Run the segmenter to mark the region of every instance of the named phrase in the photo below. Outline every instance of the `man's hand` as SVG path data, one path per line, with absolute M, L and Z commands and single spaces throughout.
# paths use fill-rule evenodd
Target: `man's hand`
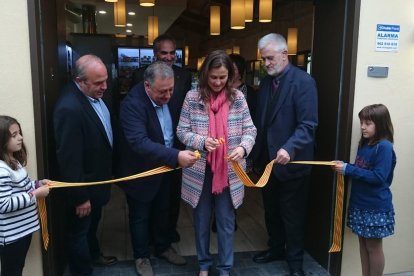
M 182 150 L 184 151 L 180 151 L 178 155 L 178 163 L 180 167 L 185 168 L 193 166 L 194 164 L 198 159 L 198 158 L 195 152 L 188 150 Z
M 290 160 L 290 156 L 288 152 L 282 148 L 278 150 L 277 155 L 275 159 L 275 163 L 283 165 L 287 164 Z
M 77 206 L 76 207 L 76 215 L 80 218 L 84 217 L 89 215 L 91 211 L 91 205 L 89 200 Z

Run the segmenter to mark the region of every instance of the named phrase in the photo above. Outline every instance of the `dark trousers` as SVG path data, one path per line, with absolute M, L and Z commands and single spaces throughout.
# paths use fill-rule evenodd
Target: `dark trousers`
M 149 242 L 152 237 L 155 248 L 155 254 L 160 254 L 166 250 L 170 245 L 171 243 L 168 230 L 169 202 L 170 193 L 169 192 L 171 179 L 167 173 L 163 177 L 163 182 L 154 198 L 148 202 L 142 202 L 127 195 L 127 200 L 129 211 L 129 221 L 134 258 L 150 258 Z
M 182 170 L 175 170 L 169 173 L 171 177 L 170 192 L 170 203 L 169 210 L 168 229 L 170 240 L 173 240 L 174 236 L 175 236 L 179 215 L 181 199 L 181 192 L 182 174 Z
M 32 234 L 28 234 L 30 235 L 25 236 L 10 244 L 5 245 L 0 247 L 1 271 L 1 276 L 21 276 L 24 267 L 25 261 L 26 256 L 29 249 L 32 237 Z
M 310 180 L 309 176 L 286 181 L 278 181 L 272 172 L 268 183 L 262 190 L 265 214 L 265 221 L 269 237 L 268 246 L 275 254 L 279 255 L 286 254 L 286 259 L 291 269 L 301 269 L 303 261 L 305 225 L 306 219 L 308 193 Z
M 90 215 L 80 218 L 75 214 L 75 208 L 70 208 L 68 218 L 68 249 L 69 266 L 70 270 L 73 275 L 88 275 L 92 274 L 93 270 L 92 264 L 93 260 L 97 259 L 101 253 L 96 234 L 99 223 L 101 217 L 102 207 L 101 205 L 91 203 L 92 207 Z

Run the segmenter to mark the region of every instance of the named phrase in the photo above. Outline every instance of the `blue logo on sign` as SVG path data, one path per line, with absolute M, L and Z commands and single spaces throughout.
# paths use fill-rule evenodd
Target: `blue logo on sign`
M 396 32 L 400 32 L 400 25 L 391 25 L 377 24 L 377 31 L 381 31 Z

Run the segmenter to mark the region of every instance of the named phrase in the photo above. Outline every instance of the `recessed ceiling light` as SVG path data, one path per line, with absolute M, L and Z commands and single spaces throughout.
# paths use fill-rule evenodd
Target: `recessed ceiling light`
M 108 13 L 104 10 L 101 10 L 100 9 L 99 14 L 105 14 Z
M 128 29 L 126 31 L 127 33 L 131 33 L 132 31 Z
M 134 25 L 132 23 L 128 23 L 127 22 L 126 26 L 130 27 Z
M 131 11 L 127 13 L 129 14 L 127 15 L 131 15 L 131 16 L 135 15 L 135 12 Z

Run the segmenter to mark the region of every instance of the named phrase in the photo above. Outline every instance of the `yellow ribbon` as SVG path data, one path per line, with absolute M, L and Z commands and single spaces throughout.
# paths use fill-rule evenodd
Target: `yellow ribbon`
M 162 166 L 148 171 L 125 177 L 110 180 L 91 182 L 83 182 L 73 183 L 54 181 L 48 181 L 49 189 L 86 186 L 110 184 L 120 182 L 126 181 L 171 171 L 175 169 L 166 166 Z M 334 228 L 333 242 L 329 252 L 338 252 L 341 250 L 342 234 L 342 218 L 344 185 L 343 176 L 338 174 L 337 178 L 336 199 L 335 211 Z M 237 162 L 231 161 L 234 170 L 245 186 L 259 188 L 264 187 L 267 183 L 273 168 L 274 163 L 273 159 L 266 167 L 264 172 L 256 184 L 253 182 Z M 49 238 L 47 222 L 47 214 L 45 200 L 43 197 L 38 200 L 38 207 L 41 224 L 43 244 L 45 250 L 47 250 L 49 242 Z M 331 166 L 335 163 L 331 161 L 326 162 L 324 161 L 292 161 L 291 164 L 327 165 Z
M 69 182 L 71 183 L 66 182 L 52 181 L 48 182 L 49 189 L 60 188 L 87 186 L 110 184 L 137 179 L 140 178 L 157 174 L 159 174 L 171 171 L 176 169 L 174 169 L 166 166 L 162 166 L 154 169 L 136 174 L 130 176 L 114 179 L 102 181 L 90 182 Z
M 47 211 L 45 202 L 45 198 L 38 198 L 37 201 L 39 217 L 40 217 L 41 229 L 42 238 L 43 242 L 44 250 L 45 248 L 46 252 L 49 244 L 49 236 L 47 222 Z
M 162 166 L 151 170 L 126 177 L 109 180 L 93 182 L 83 182 L 73 183 L 54 181 L 49 181 L 48 183 L 49 189 L 63 188 L 74 187 L 88 186 L 110 184 L 125 181 L 127 181 L 148 176 L 158 174 L 164 173 L 169 171 L 176 170 L 166 166 Z M 41 224 L 43 245 L 45 250 L 47 251 L 49 242 L 49 238 L 47 220 L 47 211 L 44 197 L 37 200 L 38 207 L 38 211 L 40 219 Z
M 342 219 L 343 209 L 344 187 L 344 178 L 342 174 L 337 174 L 336 193 L 335 211 L 334 218 L 334 228 L 333 239 L 331 247 L 329 250 L 329 253 L 337 252 L 341 252 L 342 236 Z M 259 179 L 257 183 L 254 183 L 249 177 L 237 161 L 230 161 L 236 174 L 241 180 L 245 186 L 250 187 L 262 188 L 266 185 L 270 176 L 274 164 L 274 160 L 271 160 L 266 166 L 263 174 Z M 317 165 L 321 165 L 330 166 L 335 165 L 335 162 L 331 161 L 292 161 L 288 164 L 298 164 Z

